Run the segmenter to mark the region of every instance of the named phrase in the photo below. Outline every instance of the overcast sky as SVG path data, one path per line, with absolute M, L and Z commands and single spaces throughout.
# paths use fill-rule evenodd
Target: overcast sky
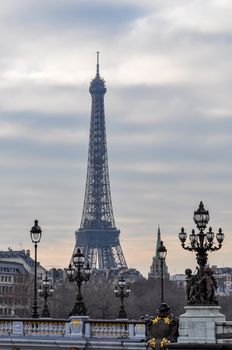
M 171 273 L 184 272 L 185 267 L 196 267 L 194 253 L 186 252 L 180 247 L 178 233 L 182 225 L 189 234 L 194 226 L 192 216 L 202 199 L 211 216 L 211 224 L 215 232 L 221 226 L 225 235 L 225 242 L 220 252 L 209 253 L 209 263 L 221 266 L 231 266 L 232 228 L 232 100 L 231 96 L 232 86 L 232 2 L 224 0 L 111 0 L 9 0 L 0 2 L 0 186 L 1 190 L 0 213 L 1 249 L 34 249 L 28 234 L 35 218 L 44 230 L 38 253 L 41 264 L 45 266 L 67 266 L 75 244 L 74 231 L 80 227 L 86 177 L 91 100 L 88 88 L 96 68 L 96 51 L 100 51 L 100 71 L 106 82 L 105 106 L 111 190 L 116 225 L 121 231 L 120 240 L 128 265 L 136 268 L 146 275 L 150 267 L 155 250 L 157 228 L 160 224 L 163 241 L 168 250 L 167 261 Z

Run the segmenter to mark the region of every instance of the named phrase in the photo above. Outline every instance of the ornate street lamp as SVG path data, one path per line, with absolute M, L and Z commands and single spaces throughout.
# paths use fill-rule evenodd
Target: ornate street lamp
M 39 292 L 39 296 L 44 298 L 44 306 L 42 312 L 42 317 L 48 318 L 50 317 L 50 313 L 48 308 L 48 304 L 47 301 L 48 297 L 51 297 L 54 291 L 54 289 L 52 285 L 51 280 L 48 279 L 48 272 L 46 271 L 45 279 L 43 280 L 41 285 L 38 291 Z
M 165 246 L 163 245 L 163 241 L 161 241 L 157 251 L 158 253 L 159 258 L 161 263 L 161 303 L 165 302 L 164 301 L 164 290 L 163 286 L 164 274 L 163 272 L 165 259 L 167 254 L 167 250 Z
M 224 239 L 224 234 L 221 227 L 216 235 L 217 242 L 216 246 L 214 240 L 215 235 L 211 227 L 209 227 L 208 232 L 204 233 L 210 218 L 208 210 L 205 209 L 203 204 L 201 201 L 198 210 L 194 211 L 193 219 L 200 233 L 195 233 L 194 228 L 189 236 L 189 243 L 186 247 L 185 243 L 187 238 L 187 234 L 182 226 L 181 231 L 179 234 L 179 238 L 181 242 L 182 247 L 186 250 L 191 251 L 196 253 L 196 257 L 198 265 L 199 265 L 198 274 L 194 276 L 191 275 L 191 270 L 186 268 L 187 280 L 187 295 L 192 295 L 191 301 L 189 300 L 192 304 L 197 303 L 218 303 L 214 297 L 214 291 L 209 289 L 212 284 L 216 285 L 215 281 L 212 275 L 212 272 L 210 268 L 206 267 L 208 255 L 207 251 L 217 251 L 222 247 L 222 243 Z M 207 280 L 211 280 L 207 288 Z M 209 297 L 210 293 L 212 295 Z
M 127 318 L 127 316 L 124 305 L 124 299 L 125 297 L 129 297 L 131 291 L 129 287 L 123 277 L 124 276 L 121 276 L 118 282 L 118 286 L 115 286 L 114 292 L 115 296 L 120 298 L 121 303 L 120 305 L 120 309 L 118 314 L 118 318 L 125 319 Z
M 81 288 L 82 282 L 87 281 L 89 281 L 91 272 L 91 269 L 88 262 L 87 262 L 85 266 L 85 258 L 81 251 L 79 247 L 76 252 L 73 256 L 72 261 L 73 265 L 70 263 L 69 267 L 66 272 L 69 280 L 70 282 L 74 282 L 74 280 L 77 284 L 78 290 L 76 300 L 74 307 L 69 316 L 74 316 L 78 315 L 85 316 L 87 312 L 86 306 L 85 305 L 83 301 L 83 297 L 81 292 Z
M 30 233 L 31 239 L 34 244 L 35 252 L 35 256 L 34 275 L 34 303 L 32 307 L 33 311 L 32 312 L 32 318 L 38 318 L 39 316 L 38 312 L 37 293 L 37 246 L 40 241 L 42 235 L 42 231 L 39 225 L 38 224 L 38 220 L 35 220 L 34 222 L 34 226 L 31 228 Z

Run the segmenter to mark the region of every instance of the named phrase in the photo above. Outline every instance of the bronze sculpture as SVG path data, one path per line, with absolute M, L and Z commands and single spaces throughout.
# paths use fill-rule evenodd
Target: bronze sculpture
M 167 303 L 162 303 L 159 307 L 156 315 L 146 320 L 147 344 L 148 348 L 157 349 L 157 350 L 161 349 L 168 343 L 177 341 L 178 331 L 178 319 L 171 314 L 170 308 Z
M 185 269 L 186 279 L 186 292 L 187 300 L 189 305 L 194 304 L 210 304 L 217 305 L 218 303 L 215 293 L 216 293 L 217 283 L 213 275 L 212 269 L 208 267 L 205 267 L 203 276 L 200 275 L 198 267 L 197 269 L 197 273 L 193 275 L 191 269 Z

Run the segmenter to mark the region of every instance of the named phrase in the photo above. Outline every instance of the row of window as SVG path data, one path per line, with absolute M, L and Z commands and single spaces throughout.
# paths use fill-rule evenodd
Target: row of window
M 8 294 L 12 293 L 13 289 L 13 287 L 11 286 L 0 286 L 0 293 L 10 293 Z
M 23 277 L 19 277 L 7 276 L 0 276 L 0 282 L 14 282 L 23 283 L 24 279 Z
M 27 300 L 23 298 L 11 298 L 13 299 L 7 298 L 9 299 L 5 298 L 0 298 L 0 307 L 6 305 L 10 306 L 15 305 L 17 305 L 21 307 L 25 306 L 27 304 Z
M 1 286 L 0 284 L 0 295 L 3 294 L 8 294 L 9 296 L 13 294 L 13 293 L 17 295 L 21 295 L 19 294 L 25 293 L 26 289 L 17 285 L 13 286 L 9 285 L 11 286 Z
M 13 281 L 13 277 L 11 276 L 0 276 L 0 281 L 3 282 L 9 282 Z
M 0 315 L 12 315 L 12 309 L 10 308 L 0 308 Z
M 14 272 L 18 273 L 19 271 L 19 269 L 18 268 L 8 267 L 0 267 L 0 271 L 9 272 Z
M 0 306 L 0 317 L 13 316 L 23 317 L 27 316 L 27 312 L 26 314 L 25 310 L 20 309 L 16 308 L 15 309 L 9 308 L 4 308 L 6 307 L 1 308 Z

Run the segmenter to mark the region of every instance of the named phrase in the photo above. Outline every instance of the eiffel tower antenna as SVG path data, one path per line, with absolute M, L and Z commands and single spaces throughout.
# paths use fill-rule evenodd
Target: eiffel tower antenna
M 97 73 L 96 71 L 97 75 L 96 73 L 97 77 L 100 77 L 99 70 L 99 56 L 100 52 L 99 51 L 95 52 L 97 53 Z

